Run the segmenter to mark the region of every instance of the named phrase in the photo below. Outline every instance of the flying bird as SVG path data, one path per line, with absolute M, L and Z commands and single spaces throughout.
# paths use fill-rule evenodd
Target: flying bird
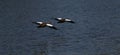
M 68 18 L 56 18 L 54 19 L 58 21 L 58 23 L 70 22 L 68 23 L 75 23 L 75 22 Z
M 53 29 L 58 30 L 55 26 L 50 23 L 42 22 L 31 22 L 38 25 L 37 27 L 40 28 L 48 27 Z

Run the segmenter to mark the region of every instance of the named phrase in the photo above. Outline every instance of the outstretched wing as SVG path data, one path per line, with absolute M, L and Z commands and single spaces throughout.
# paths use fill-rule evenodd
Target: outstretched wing
M 43 24 L 43 22 L 31 22 L 38 25 Z
M 76 23 L 75 22 L 69 19 L 65 19 L 65 21 L 72 23 Z
M 46 24 L 46 26 L 50 27 L 54 26 L 51 24 Z
M 59 30 L 57 28 L 53 26 L 54 27 L 48 27 L 56 30 Z
M 67 21 L 71 23 L 76 23 L 73 21 Z
M 58 30 L 58 29 L 51 24 L 46 24 L 48 27 L 53 29 Z
M 61 18 L 54 18 L 56 20 L 58 21 L 63 19 Z
M 31 22 L 38 25 L 40 24 L 36 22 L 35 22 Z
M 72 21 L 69 19 L 65 19 L 65 21 Z

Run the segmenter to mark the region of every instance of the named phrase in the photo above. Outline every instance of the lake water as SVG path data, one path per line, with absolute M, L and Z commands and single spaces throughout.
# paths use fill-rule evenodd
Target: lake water
M 120 0 L 0 0 L 0 55 L 120 55 Z M 48 28 L 49 27 L 43 28 L 36 28 L 36 25 L 30 22 L 37 21 L 51 22 L 60 30 L 56 30 Z M 58 22 L 51 17 L 61 17 L 70 18 L 76 22 L 75 24 L 69 23 L 56 23 Z

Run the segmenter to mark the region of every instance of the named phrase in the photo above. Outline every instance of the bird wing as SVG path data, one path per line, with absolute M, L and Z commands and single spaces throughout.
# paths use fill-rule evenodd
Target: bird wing
M 42 24 L 43 24 L 43 22 L 37 22 L 35 23 Z
M 53 29 L 58 30 L 58 29 L 51 24 L 46 24 L 48 27 Z
M 62 20 L 62 18 L 57 18 L 57 20 Z
M 65 21 L 72 23 L 76 23 L 75 22 L 69 19 L 65 19 Z
M 65 21 L 72 21 L 69 19 L 65 19 Z
M 38 25 L 40 24 L 36 22 L 35 22 L 31 22 Z
M 49 27 L 53 27 L 53 25 L 51 24 L 45 24 Z
M 43 22 L 31 22 L 38 25 L 43 24 Z

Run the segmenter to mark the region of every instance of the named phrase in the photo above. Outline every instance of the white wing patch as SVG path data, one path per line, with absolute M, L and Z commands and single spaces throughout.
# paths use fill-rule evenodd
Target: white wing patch
M 72 21 L 69 19 L 65 19 L 65 21 Z
M 47 26 L 52 27 L 54 26 L 51 24 L 46 24 Z
M 38 22 L 36 23 L 43 24 L 43 22 L 42 22 Z
M 58 18 L 56 19 L 61 20 L 63 18 Z

